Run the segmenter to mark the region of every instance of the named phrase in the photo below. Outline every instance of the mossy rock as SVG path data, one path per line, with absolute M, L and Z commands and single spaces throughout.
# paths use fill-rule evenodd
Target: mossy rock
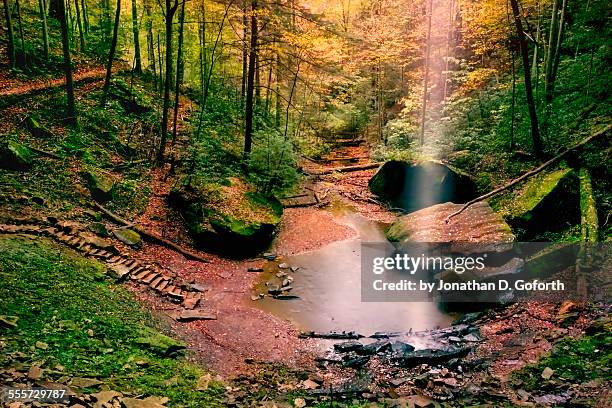
M 92 170 L 83 172 L 83 176 L 86 182 L 87 182 L 87 186 L 92 196 L 96 201 L 100 202 L 104 202 L 112 200 L 113 196 L 114 185 L 114 181 L 110 177 L 99 172 L 93 171 Z
M 34 137 L 39 138 L 51 138 L 54 134 L 48 129 L 39 123 L 38 120 L 31 116 L 28 116 L 25 123 L 28 130 Z
M 187 223 L 187 228 L 193 236 L 198 244 L 206 248 L 236 254 L 243 254 L 254 253 L 266 247 L 270 242 L 282 215 L 282 206 L 279 201 L 271 197 L 265 197 L 255 191 L 254 187 L 237 178 L 231 178 L 229 185 L 215 184 L 191 184 L 179 183 L 173 189 L 169 198 L 170 202 L 179 209 Z
M 130 229 L 116 229 L 112 231 L 114 236 L 122 242 L 130 246 L 135 247 L 139 247 L 141 243 L 141 235 L 136 232 Z
M 5 141 L 0 147 L 0 167 L 10 170 L 27 170 L 32 166 L 33 160 L 32 154 L 29 148 L 14 141 Z
M 147 327 L 142 327 L 139 331 L 135 343 L 161 356 L 175 356 L 186 348 L 184 343 L 167 336 Z
M 368 183 L 369 189 L 375 194 L 392 205 L 408 211 L 414 211 L 437 204 L 446 202 L 463 203 L 477 196 L 477 188 L 471 177 L 460 170 L 439 162 L 429 161 L 418 164 L 413 164 L 401 161 L 389 161 L 384 164 Z
M 567 228 L 568 224 L 575 224 L 580 223 L 579 180 L 572 168 L 561 168 L 548 172 L 543 172 L 527 180 L 519 190 L 509 191 L 498 198 L 491 200 L 490 204 L 515 230 L 519 232 L 519 236 L 524 239 L 530 239 L 542 232 L 554 232 Z

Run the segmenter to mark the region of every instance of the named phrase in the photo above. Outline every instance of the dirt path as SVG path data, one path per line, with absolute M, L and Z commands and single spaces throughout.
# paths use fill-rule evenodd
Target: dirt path
M 61 86 L 65 83 L 65 78 L 62 77 L 50 79 L 46 78 L 42 78 L 30 81 L 17 81 L 13 78 L 8 77 L 3 75 L 0 79 L 0 97 L 5 97 L 21 95 L 25 95 L 38 92 L 50 88 Z M 94 79 L 100 79 L 104 77 L 105 73 L 105 69 L 100 67 L 94 68 L 87 67 L 77 70 L 73 74 L 73 79 L 76 83 Z

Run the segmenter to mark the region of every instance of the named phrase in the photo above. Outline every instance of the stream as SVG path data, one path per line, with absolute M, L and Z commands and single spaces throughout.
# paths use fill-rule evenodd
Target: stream
M 330 209 L 336 222 L 350 226 L 358 233 L 355 237 L 329 244 L 319 249 L 296 255 L 284 257 L 282 261 L 270 262 L 266 265 L 261 282 L 274 278 L 277 262 L 284 262 L 293 267 L 300 267 L 296 272 L 289 272 L 294 278 L 291 294 L 299 298 L 287 300 L 279 300 L 268 296 L 256 302 L 258 307 L 292 323 L 300 330 L 325 332 L 330 331 L 353 331 L 367 336 L 377 332 L 398 332 L 419 331 L 449 326 L 458 315 L 443 312 L 435 302 L 361 302 L 361 277 L 360 248 L 362 242 L 385 242 L 384 225 L 370 220 L 359 214 L 349 207 L 336 205 Z

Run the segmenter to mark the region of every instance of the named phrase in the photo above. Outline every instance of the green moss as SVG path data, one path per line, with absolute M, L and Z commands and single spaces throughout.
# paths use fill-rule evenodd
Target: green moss
M 587 169 L 581 168 L 579 172 L 580 184 L 580 197 L 581 219 L 581 236 L 583 241 L 588 242 L 598 242 L 598 217 L 595 199 L 594 199 L 591 181 L 591 177 Z
M 12 356 L 18 352 L 25 353 L 23 364 L 43 363 L 42 368 L 52 368 L 59 364 L 65 367 L 61 375 L 99 378 L 107 388 L 119 391 L 170 397 L 170 406 L 220 406 L 223 390 L 219 383 L 214 383 L 205 391 L 196 391 L 197 379 L 205 373 L 201 369 L 181 359 L 167 357 L 168 351 L 182 347 L 181 343 L 162 334 L 156 328 L 159 324 L 148 311 L 143 308 L 128 290 L 105 279 L 98 279 L 104 271 L 104 264 L 88 260 L 49 241 L 0 236 L 0 308 L 3 314 L 18 317 L 17 327 L 3 332 L 4 345 L 0 357 L 0 367 L 7 368 L 19 363 Z M 34 347 L 37 341 L 49 345 L 46 349 Z M 162 348 L 143 347 L 145 340 Z M 55 374 L 49 373 L 47 379 L 56 380 Z M 141 360 L 147 364 L 137 364 Z M 167 352 L 156 352 L 163 349 Z
M 559 183 L 572 173 L 572 168 L 563 168 L 552 172 L 541 174 L 528 180 L 521 190 L 503 195 L 498 199 L 491 201 L 492 207 L 506 219 L 520 219 L 524 221 L 529 221 L 532 217 L 532 212 L 542 201 L 546 197 L 559 185 Z
M 556 344 L 552 352 L 547 356 L 541 359 L 537 364 L 528 366 L 514 373 L 513 380 L 517 382 L 522 382 L 521 386 L 528 391 L 546 389 L 552 380 L 557 382 L 561 380 L 571 382 L 587 382 L 592 379 L 601 378 L 605 380 L 612 380 L 612 374 L 608 368 L 612 365 L 612 331 L 609 324 L 603 331 L 591 336 L 586 336 L 577 339 L 568 337 Z M 541 374 L 545 367 L 553 368 L 554 374 L 550 381 L 541 379 Z

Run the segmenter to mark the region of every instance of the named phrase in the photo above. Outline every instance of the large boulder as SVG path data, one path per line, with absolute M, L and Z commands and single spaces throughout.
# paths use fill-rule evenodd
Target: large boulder
M 9 170 L 26 170 L 30 168 L 33 162 L 32 154 L 29 148 L 13 141 L 8 140 L 0 145 L 0 167 Z
M 491 205 L 513 228 L 521 239 L 531 239 L 541 232 L 550 231 L 559 231 L 565 229 L 570 224 L 578 224 L 580 220 L 579 180 L 575 172 L 570 168 L 563 168 L 541 173 L 529 179 L 517 190 L 510 190 L 506 193 L 496 198 L 491 200 Z
M 384 164 L 369 182 L 369 187 L 372 192 L 395 207 L 401 208 L 407 211 L 415 211 L 435 204 L 448 202 L 461 203 L 466 202 L 477 196 L 477 188 L 471 177 L 459 170 L 438 162 L 431 161 L 418 164 L 412 164 L 401 161 L 389 161 Z
M 170 202 L 178 208 L 186 222 L 188 229 L 198 244 L 206 248 L 234 254 L 243 254 L 254 253 L 268 246 L 275 230 L 280 221 L 282 213 L 282 205 L 276 199 L 262 196 L 256 192 L 254 188 L 243 181 L 236 178 L 230 178 L 228 185 L 195 183 L 179 183 L 173 189 L 169 197 Z
M 83 172 L 83 176 L 87 184 L 87 186 L 93 199 L 99 202 L 104 202 L 112 200 L 113 197 L 114 183 L 113 179 L 102 173 L 91 170 Z
M 478 249 L 484 252 L 505 252 L 511 249 L 514 236 L 510 228 L 499 215 L 494 212 L 486 202 L 479 202 L 470 206 L 458 215 L 448 219 L 448 216 L 454 213 L 464 206 L 460 204 L 446 203 L 436 205 L 416 211 L 398 218 L 387 231 L 387 237 L 390 241 L 403 243 L 420 242 L 439 244 L 452 244 L 458 252 L 462 246 L 472 247 L 478 243 Z

